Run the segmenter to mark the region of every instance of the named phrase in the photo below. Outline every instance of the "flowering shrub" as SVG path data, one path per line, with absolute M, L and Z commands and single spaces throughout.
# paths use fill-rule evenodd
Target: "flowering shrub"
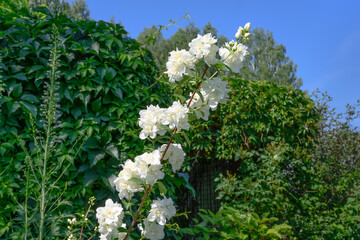
M 190 128 L 190 121 L 199 118 L 208 119 L 211 110 L 215 110 L 219 103 L 226 103 L 230 91 L 227 87 L 227 83 L 214 75 L 224 66 L 235 72 L 239 71 L 243 58 L 247 53 L 246 48 L 242 43 L 247 40 L 250 25 L 247 23 L 244 37 L 238 37 L 237 41 L 226 43 L 224 47 L 219 48 L 214 44 L 218 41 L 208 33 L 204 36 L 199 35 L 189 43 L 190 51 L 178 50 L 171 52 L 167 65 L 167 71 L 168 81 L 173 84 L 183 84 L 195 88 L 188 99 L 181 103 L 181 99 L 173 102 L 169 108 L 162 108 L 158 106 L 149 105 L 146 109 L 139 112 L 139 125 L 142 129 L 139 135 L 140 139 L 150 139 L 154 145 L 153 150 L 135 157 L 133 161 L 129 159 L 122 165 L 122 169 L 113 182 L 120 198 L 125 207 L 124 212 L 119 203 L 114 203 L 108 198 L 105 207 L 97 208 L 97 216 L 99 224 L 100 239 L 111 239 L 115 237 L 122 239 L 127 239 L 132 236 L 138 236 L 132 231 L 137 223 L 141 237 L 153 240 L 159 240 L 165 237 L 164 228 L 172 217 L 176 216 L 176 210 L 172 199 L 165 196 L 166 190 L 161 182 L 165 175 L 164 171 L 165 165 L 170 164 L 173 172 L 180 170 L 185 158 L 185 154 L 179 141 L 175 136 Z M 123 214 L 128 214 L 132 219 L 130 226 L 123 226 Z M 207 70 L 212 67 L 216 67 L 217 71 L 210 77 L 206 76 Z M 146 198 L 159 195 L 163 195 L 162 199 L 154 200 L 150 203 Z M 168 139 L 167 144 L 159 145 L 155 142 L 162 139 Z M 201 75 L 197 71 L 203 64 L 206 68 Z M 152 186 L 159 183 L 160 192 L 156 192 Z M 136 195 L 136 193 L 143 193 L 140 204 Z M 135 216 L 131 207 L 135 205 L 138 209 Z M 148 203 L 151 207 L 147 216 L 145 209 L 149 208 Z M 215 58 L 218 51 L 222 59 Z M 119 234 L 119 227 L 122 227 Z

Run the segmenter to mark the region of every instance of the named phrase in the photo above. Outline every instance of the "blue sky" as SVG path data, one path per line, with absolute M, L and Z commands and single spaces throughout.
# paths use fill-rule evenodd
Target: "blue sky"
M 327 91 L 334 99 L 331 105 L 340 112 L 344 111 L 347 103 L 354 104 L 360 97 L 360 0 L 329 0 L 325 1 L 319 0 L 285 0 L 281 1 L 259 0 L 248 1 L 236 0 L 219 1 L 187 0 L 178 1 L 162 0 L 144 1 L 140 0 L 132 1 L 110 0 L 87 0 L 91 18 L 108 21 L 114 15 L 116 23 L 120 20 L 132 37 L 136 38 L 139 32 L 145 27 L 149 27 L 153 24 L 158 25 L 167 25 L 169 19 L 176 19 L 188 12 L 197 27 L 201 28 L 209 21 L 218 30 L 218 34 L 223 34 L 233 40 L 237 28 L 248 22 L 252 22 L 252 28 L 259 27 L 272 31 L 276 41 L 285 45 L 287 50 L 287 54 L 298 66 L 297 76 L 303 78 L 303 85 L 302 89 L 311 91 L 318 88 L 322 91 Z M 163 36 L 168 37 L 180 27 L 188 24 L 187 20 L 182 20 L 175 26 L 171 27 L 170 31 L 165 31 Z

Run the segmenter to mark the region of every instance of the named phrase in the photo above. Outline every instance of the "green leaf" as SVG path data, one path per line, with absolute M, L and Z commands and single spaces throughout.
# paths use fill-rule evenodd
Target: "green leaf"
M 93 152 L 93 151 L 89 153 L 90 165 L 92 167 L 99 161 L 103 159 L 104 159 L 105 155 L 105 152 L 101 151 L 97 151 Z
M 26 76 L 22 73 L 20 73 L 10 76 L 12 77 L 19 80 L 26 81 L 27 81 L 27 80 Z
M 77 108 L 73 108 L 71 111 L 71 114 L 76 118 L 74 119 L 78 119 L 81 115 L 81 110 L 80 109 L 76 107 Z
M 160 128 L 161 128 L 170 133 L 172 133 L 172 130 L 166 125 L 162 125 L 161 123 Z
M 92 110 L 95 112 L 97 112 L 101 110 L 101 100 L 99 99 L 96 100 L 91 103 Z
M 114 79 L 117 74 L 115 70 L 111 67 L 106 69 L 105 78 L 106 80 L 111 81 L 109 80 L 114 80 Z
M 183 131 L 181 132 L 180 132 L 184 137 L 189 147 L 191 146 L 191 142 L 187 134 L 185 134 L 187 133 Z
M 121 99 L 122 101 L 123 99 L 123 93 L 121 89 L 119 88 L 115 89 L 116 90 L 112 89 L 112 91 L 115 95 L 117 97 Z
M 105 45 L 109 48 L 107 49 L 111 50 L 111 46 L 113 42 L 113 39 L 107 39 L 105 43 Z
M 17 98 L 21 95 L 22 91 L 22 84 L 16 84 L 12 86 L 9 89 L 9 93 L 12 93 L 15 98 Z
M 93 42 L 95 43 L 92 43 L 91 48 L 92 49 L 98 54 L 99 54 L 99 44 L 97 42 Z
M 107 147 L 106 150 L 107 153 L 110 154 L 110 155 L 118 160 L 119 160 L 119 155 L 118 150 L 115 146 L 111 145 Z
M 85 188 L 96 181 L 98 178 L 98 174 L 93 170 L 94 171 L 86 172 L 84 175 L 84 188 Z
M 191 185 L 189 182 L 189 174 L 187 173 L 178 173 L 178 176 L 184 178 L 184 179 L 186 183 L 186 188 L 189 189 L 192 193 L 194 198 L 196 198 L 196 194 L 195 190 Z
M 146 184 L 145 180 L 139 179 L 141 178 L 133 177 L 128 180 L 129 181 L 130 181 L 141 184 L 145 185 Z
M 157 182 L 159 190 L 161 194 L 166 194 L 167 190 L 163 183 L 159 181 Z
M 23 100 L 24 100 L 31 103 L 39 103 L 39 99 L 34 95 L 30 94 L 23 94 L 20 99 Z
M 20 104 L 22 109 L 27 112 L 32 114 L 34 118 L 35 116 L 36 118 L 37 113 L 37 109 L 35 105 L 32 104 L 25 101 L 19 101 Z

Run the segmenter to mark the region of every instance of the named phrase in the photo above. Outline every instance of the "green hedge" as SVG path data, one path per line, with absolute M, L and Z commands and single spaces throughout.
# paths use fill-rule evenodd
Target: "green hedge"
M 247 81 L 236 77 L 227 79 L 232 90 L 230 99 L 226 105 L 221 105 L 219 110 L 207 125 L 212 127 L 208 129 L 208 142 L 200 142 L 195 148 L 209 152 L 213 152 L 217 159 L 231 159 L 238 158 L 243 149 L 260 149 L 264 147 L 275 139 L 279 139 L 293 146 L 309 146 L 316 131 L 319 117 L 315 110 L 313 101 L 302 91 L 291 87 L 281 87 L 271 82 L 261 81 L 262 82 Z M 200 139 L 200 131 L 198 138 Z
M 49 69 L 49 53 L 52 46 L 52 23 L 57 26 L 62 44 L 58 73 L 59 77 L 58 103 L 61 123 L 58 127 L 58 135 L 62 142 L 53 159 L 64 159 L 73 163 L 58 184 L 60 188 L 58 195 L 67 188 L 62 197 L 72 203 L 74 208 L 66 211 L 72 213 L 84 210 L 88 197 L 94 196 L 99 200 L 116 195 L 108 180 L 112 174 L 118 174 L 120 163 L 143 152 L 145 141 L 139 141 L 138 112 L 151 103 L 161 103 L 166 90 L 160 91 L 159 84 L 154 84 L 155 66 L 151 54 L 133 39 L 129 38 L 122 26 L 101 21 L 97 22 L 86 20 L 76 21 L 63 15 L 53 15 L 45 8 L 39 8 L 30 13 L 28 9 L 22 9 L 17 12 L 0 15 L 0 78 L 4 86 L 3 96 L 0 100 L 0 165 L 1 172 L 0 206 L 7 206 L 0 209 L 0 235 L 11 229 L 16 211 L 23 200 L 25 181 L 24 176 L 25 164 L 23 151 L 18 147 L 14 132 L 22 138 L 29 149 L 34 149 L 34 144 L 30 136 L 30 114 L 34 117 L 36 126 L 41 129 L 40 105 L 43 104 L 41 97 L 46 89 L 44 83 L 48 81 L 46 73 Z M 80 136 L 90 137 L 82 147 L 78 158 L 74 159 L 68 151 Z
M 202 181 L 200 169 L 217 161 L 228 162 L 227 171 L 222 171 L 215 180 L 218 199 L 222 205 L 234 207 L 242 212 L 254 212 L 263 217 L 267 215 L 279 219 L 278 223 L 285 223 L 291 226 L 297 239 L 356 239 L 359 234 L 360 209 L 359 194 L 359 178 L 360 174 L 357 161 L 359 157 L 358 143 L 359 133 L 338 122 L 339 126 L 325 125 L 329 128 L 319 126 L 324 116 L 313 100 L 303 92 L 289 87 L 281 87 L 269 82 L 252 82 L 230 77 L 229 81 L 232 89 L 230 100 L 217 111 L 208 123 L 201 123 L 206 135 L 199 131 L 195 134 L 193 155 L 199 162 L 197 175 L 191 176 L 193 183 Z M 330 119 L 330 123 L 337 122 L 337 119 Z

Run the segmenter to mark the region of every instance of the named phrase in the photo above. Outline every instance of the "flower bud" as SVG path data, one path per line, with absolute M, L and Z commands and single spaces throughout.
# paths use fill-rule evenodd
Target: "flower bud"
M 250 33 L 245 33 L 244 37 L 247 38 L 250 36 Z
M 251 23 L 249 22 L 245 24 L 244 29 L 246 32 L 249 32 L 251 27 Z
M 235 37 L 238 41 L 240 39 L 242 35 L 243 29 L 242 27 L 239 27 L 237 33 L 236 32 Z

